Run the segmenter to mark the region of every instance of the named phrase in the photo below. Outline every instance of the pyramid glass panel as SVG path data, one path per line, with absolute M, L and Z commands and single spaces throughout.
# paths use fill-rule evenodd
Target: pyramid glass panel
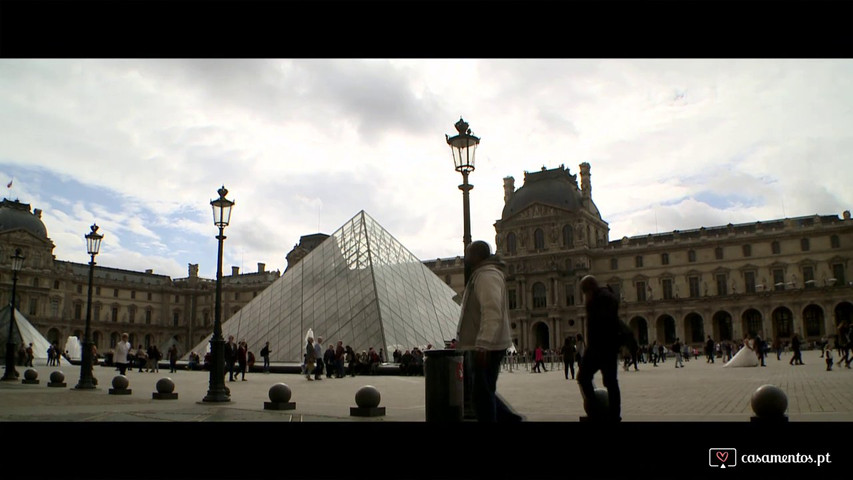
M 369 215 L 363 211 L 358 213 L 238 312 L 223 322 L 223 336 L 234 335 L 237 340 L 246 340 L 250 350 L 257 354 L 266 342 L 270 342 L 271 362 L 303 362 L 304 339 L 308 329 L 312 329 L 316 337 L 323 337 L 325 345 L 340 341 L 358 351 L 385 349 L 387 359 L 396 348 L 404 351 L 416 346 L 423 349 L 429 343 L 441 349 L 444 341 L 454 337 L 460 309 L 453 299 L 455 292 L 440 279 Z M 201 353 L 209 350 L 210 335 L 192 350 Z

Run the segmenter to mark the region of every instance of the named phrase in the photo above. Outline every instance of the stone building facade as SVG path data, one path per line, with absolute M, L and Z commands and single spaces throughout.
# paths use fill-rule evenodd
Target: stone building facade
M 558 350 L 567 336 L 585 332 L 585 314 L 579 280 L 590 273 L 612 288 L 621 299 L 620 316 L 631 325 L 643 345 L 656 341 L 668 345 L 677 338 L 698 348 L 708 338 L 737 341 L 750 332 L 760 334 L 764 339 L 788 341 L 794 333 L 810 342 L 834 337 L 838 323 L 853 321 L 853 276 L 850 272 L 850 262 L 853 257 L 853 221 L 848 210 L 840 216 L 820 215 L 694 229 L 660 234 L 647 234 L 610 241 L 609 228 L 592 200 L 590 164 L 580 164 L 580 181 L 564 167 L 525 174 L 524 185 L 516 191 L 512 176 L 504 179 L 505 205 L 500 219 L 495 222 L 497 253 L 507 262 L 510 275 L 507 279 L 514 341 L 520 350 L 533 350 L 537 345 Z M 459 293 L 463 288 L 463 270 L 459 259 L 439 259 L 425 263 Z
M 187 277 L 174 279 L 149 270 L 142 272 L 111 268 L 95 263 L 91 331 L 93 340 L 100 352 L 106 352 L 120 340 L 121 333 L 128 332 L 133 344 L 147 346 L 151 344 L 162 346 L 174 342 L 182 353 L 208 335 L 213 327 L 215 280 L 198 277 L 198 264 L 189 264 Z M 18 247 L 25 258 L 22 271 L 18 275 L 16 306 L 45 338 L 63 348 L 68 336 L 83 337 L 87 305 L 89 265 L 55 259 L 53 252 L 55 246 L 49 238 L 38 208 L 30 212 L 30 205 L 5 199 L 0 204 L 0 300 L 6 305 L 10 301 L 12 277 L 10 258 Z M 223 321 L 232 315 L 280 276 L 279 271 L 266 271 L 264 263 L 258 263 L 258 272 L 240 274 L 239 267 L 232 267 L 231 275 L 223 275 L 222 292 Z

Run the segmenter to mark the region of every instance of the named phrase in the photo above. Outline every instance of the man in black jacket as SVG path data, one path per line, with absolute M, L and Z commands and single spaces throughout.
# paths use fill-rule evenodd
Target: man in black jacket
M 585 298 L 587 317 L 587 346 L 583 361 L 578 370 L 577 378 L 584 401 L 584 407 L 588 416 L 613 421 L 621 421 L 621 395 L 617 379 L 617 358 L 620 346 L 619 337 L 618 299 L 609 289 L 600 287 L 595 277 L 588 275 L 581 280 L 580 286 Z M 592 380 L 595 373 L 601 371 L 604 386 L 608 392 L 609 409 L 601 418 L 598 414 L 592 402 L 596 402 Z

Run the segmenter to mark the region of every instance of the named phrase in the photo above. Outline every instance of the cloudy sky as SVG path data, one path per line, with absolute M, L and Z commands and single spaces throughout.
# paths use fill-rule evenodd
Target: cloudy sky
M 461 175 L 455 172 L 445 134 L 455 135 L 453 124 L 462 116 L 481 140 L 471 195 L 473 237 L 494 243 L 494 225 L 503 208 L 503 177 L 514 176 L 520 188 L 525 172 L 565 165 L 574 174 L 583 161 L 591 164 L 593 198 L 610 227 L 610 238 L 815 214 L 838 214 L 853 207 L 853 132 L 852 60 L 331 60 L 3 60 L 0 68 L 0 178 L 14 183 L 4 194 L 41 209 L 57 259 L 88 262 L 83 236 L 95 221 L 105 235 L 99 265 L 186 277 L 188 263 L 200 264 L 200 275 L 215 278 L 217 243 L 209 202 L 223 184 L 236 204 L 226 233 L 224 269 L 240 265 L 242 273 L 256 271 L 258 261 L 283 272 L 287 253 L 305 233 L 331 233 L 363 209 L 422 260 L 455 256 L 462 250 Z

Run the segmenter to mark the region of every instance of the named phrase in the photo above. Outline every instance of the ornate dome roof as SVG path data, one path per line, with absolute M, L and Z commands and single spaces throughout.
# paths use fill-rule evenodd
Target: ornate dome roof
M 571 175 L 568 170 L 563 167 L 547 170 L 543 167 L 543 171 L 530 173 L 525 172 L 524 185 L 513 193 L 503 209 L 502 220 L 520 212 L 534 203 L 539 203 L 570 211 L 580 211 L 583 207 L 583 198 L 578 186 L 576 175 Z
M 0 204 L 0 233 L 18 229 L 23 229 L 31 233 L 41 239 L 47 239 L 47 231 L 45 226 L 41 219 L 41 210 L 37 209 L 33 214 L 30 210 L 30 205 L 21 203 L 15 200 L 4 199 Z

